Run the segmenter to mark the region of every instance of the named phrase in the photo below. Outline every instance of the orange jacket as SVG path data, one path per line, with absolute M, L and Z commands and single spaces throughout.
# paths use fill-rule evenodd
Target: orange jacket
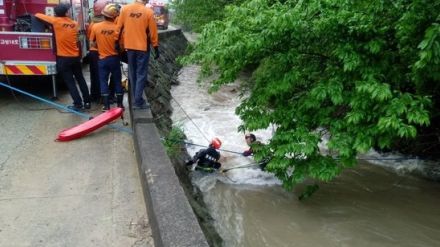
M 124 41 L 124 31 L 121 31 L 123 32 L 119 34 L 119 43 L 121 51 L 125 50 Z M 114 23 L 117 24 L 119 17 L 118 15 L 114 20 Z
M 88 40 L 90 40 L 90 36 L 92 28 L 96 23 L 99 23 L 103 21 L 103 19 L 101 18 L 95 18 L 97 17 L 93 18 L 91 23 L 90 24 L 87 29 L 86 36 Z M 89 49 L 89 51 L 97 51 L 97 48 L 92 46 L 90 46 Z
M 88 40 L 90 40 L 90 36 L 92 31 L 93 26 L 97 23 L 93 22 L 91 23 L 90 24 L 87 29 L 87 33 L 86 33 Z M 91 41 L 90 44 L 89 51 L 97 51 L 97 48 L 96 47 L 91 45 Z
M 108 21 L 104 21 L 99 23 L 94 24 L 93 28 L 92 28 L 90 36 L 90 42 L 96 43 L 98 52 L 99 54 L 99 58 L 102 59 L 109 56 L 117 55 L 119 54 L 115 47 L 118 38 L 118 34 L 116 28 L 116 23 Z
M 68 17 L 55 17 L 49 16 L 39 13 L 35 14 L 35 16 L 40 19 L 52 25 L 54 33 L 56 44 L 56 55 L 58 56 L 73 57 L 77 57 L 81 54 L 78 45 L 78 22 L 74 21 Z
M 119 33 L 124 31 L 124 43 L 125 49 L 130 49 L 135 50 L 146 51 L 150 41 L 154 47 L 159 46 L 158 36 L 156 23 L 154 19 L 154 12 L 143 4 L 138 2 L 126 5 L 122 8 L 120 15 L 118 19 L 117 26 Z M 149 34 L 149 41 L 147 35 L 147 31 Z

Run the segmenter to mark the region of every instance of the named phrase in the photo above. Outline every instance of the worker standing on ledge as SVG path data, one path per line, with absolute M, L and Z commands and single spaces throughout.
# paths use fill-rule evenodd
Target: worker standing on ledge
M 143 97 L 143 92 L 147 82 L 148 66 L 150 51 L 150 41 L 155 51 L 155 59 L 159 59 L 159 44 L 157 28 L 154 18 L 154 12 L 145 6 L 148 0 L 136 0 L 134 3 L 124 6 L 121 11 L 117 24 L 117 29 L 120 34 L 124 31 L 124 45 L 127 52 L 129 72 L 129 79 L 131 91 L 133 98 L 133 109 L 145 109 L 149 107 L 149 105 Z

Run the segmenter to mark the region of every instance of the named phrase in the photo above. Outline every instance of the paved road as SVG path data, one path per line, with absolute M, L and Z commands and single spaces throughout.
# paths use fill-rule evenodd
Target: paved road
M 60 130 L 70 127 L 83 121 L 77 116 L 51 109 L 47 110 L 48 106 L 24 96 L 12 97 L 9 90 L 0 89 L 0 247 L 33 246 L 154 246 L 148 221 L 137 168 L 132 138 L 130 134 L 109 128 L 104 128 L 82 139 L 64 143 L 53 141 Z M 33 93 L 49 98 L 51 94 L 50 83 L 43 84 L 32 81 L 17 85 Z M 70 104 L 71 100 L 65 91 L 60 91 L 60 103 Z M 93 105 L 90 113 L 95 114 L 99 112 L 99 106 Z

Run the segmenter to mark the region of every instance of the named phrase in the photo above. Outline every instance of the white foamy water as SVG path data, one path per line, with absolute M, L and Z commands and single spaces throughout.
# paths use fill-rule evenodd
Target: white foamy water
M 417 173 L 429 179 L 440 180 L 440 167 L 439 162 L 419 159 L 415 157 L 406 156 L 396 152 L 384 153 L 380 153 L 372 149 L 365 153 L 357 155 L 358 161 L 367 162 L 371 164 L 379 166 L 384 167 L 393 171 L 400 175 L 405 175 Z M 323 153 L 328 153 L 327 142 L 328 144 L 328 140 L 325 136 L 322 141 L 318 144 L 319 150 Z
M 239 93 L 237 84 L 225 86 L 217 92 L 210 95 L 208 94 L 206 85 L 201 85 L 196 83 L 196 76 L 199 71 L 198 66 L 189 66 L 182 70 L 179 79 L 180 85 L 172 88 L 172 93 L 174 100 L 172 101 L 173 113 L 172 119 L 175 125 L 182 127 L 188 139 L 187 142 L 196 144 L 198 145 L 187 145 L 188 152 L 192 157 L 200 148 L 199 144 L 206 147 L 212 138 L 217 137 L 222 141 L 222 145 L 221 149 L 226 151 L 221 151 L 221 158 L 222 168 L 227 169 L 239 166 L 243 166 L 254 163 L 253 157 L 245 157 L 239 154 L 233 152 L 241 153 L 248 148 L 244 139 L 244 133 L 239 133 L 237 129 L 242 122 L 235 114 L 235 109 L 240 102 Z M 201 179 L 202 184 L 207 182 L 203 180 L 219 180 L 225 183 L 242 184 L 269 185 L 280 184 L 280 181 L 271 174 L 260 170 L 257 166 L 246 168 L 233 169 L 223 174 L 214 174 Z M 254 133 L 260 141 L 265 142 L 271 135 L 271 130 L 259 131 Z

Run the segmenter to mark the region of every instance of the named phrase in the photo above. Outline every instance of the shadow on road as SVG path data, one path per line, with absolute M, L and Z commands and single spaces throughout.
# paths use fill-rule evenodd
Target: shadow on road
M 45 98 L 49 99 L 53 96 L 53 92 L 51 76 L 8 76 L 0 75 L 0 81 L 6 84 L 10 84 L 12 86 L 32 94 Z M 12 93 L 11 90 L 0 86 L 0 98 L 14 98 L 14 94 L 18 99 L 27 98 L 29 97 L 16 92 Z M 67 89 L 64 84 L 61 80 L 57 78 L 57 89 L 58 93 L 66 91 Z

